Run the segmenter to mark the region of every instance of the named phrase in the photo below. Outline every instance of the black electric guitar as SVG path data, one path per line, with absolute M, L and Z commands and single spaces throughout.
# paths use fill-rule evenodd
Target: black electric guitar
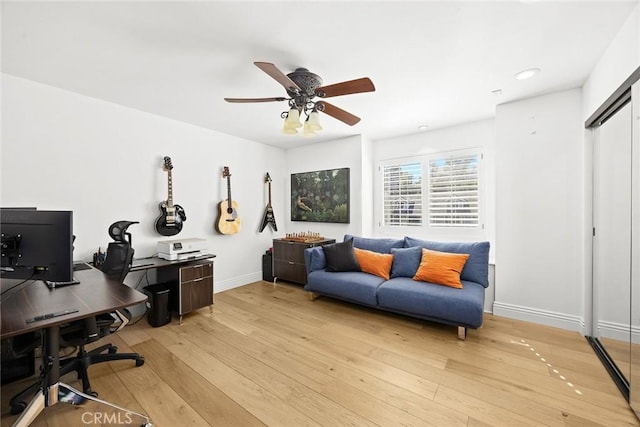
M 238 206 L 237 202 L 232 200 L 231 193 L 231 186 L 230 179 L 231 175 L 228 167 L 224 166 L 222 176 L 227 179 L 227 199 L 223 200 L 219 203 L 219 217 L 216 225 L 217 231 L 223 234 L 234 234 L 239 232 L 241 228 L 241 221 L 237 210 Z
M 171 158 L 165 155 L 163 167 L 168 174 L 168 196 L 167 200 L 160 203 L 159 206 L 161 213 L 157 219 L 155 224 L 155 228 L 158 233 L 165 236 L 172 236 L 178 234 L 182 229 L 184 220 L 186 222 L 186 215 L 184 209 L 179 205 L 173 203 L 172 186 L 172 170 L 173 168 Z
M 265 210 L 262 223 L 259 231 L 262 232 L 265 228 L 267 224 L 270 224 L 273 230 L 273 231 L 277 231 L 277 227 L 271 203 L 271 184 L 272 180 L 268 172 L 265 177 L 265 181 L 268 185 L 268 203 Z

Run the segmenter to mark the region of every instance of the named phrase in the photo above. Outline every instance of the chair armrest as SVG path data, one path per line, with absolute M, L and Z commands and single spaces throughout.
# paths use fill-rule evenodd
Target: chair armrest
M 315 247 L 305 249 L 304 253 L 306 269 L 308 274 L 314 271 L 318 270 L 322 270 L 326 268 L 326 259 L 324 251 L 320 245 Z

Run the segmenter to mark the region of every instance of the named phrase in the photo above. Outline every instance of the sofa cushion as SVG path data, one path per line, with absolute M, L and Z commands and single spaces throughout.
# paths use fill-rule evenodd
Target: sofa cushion
M 404 245 L 404 239 L 378 238 L 367 238 L 349 235 L 348 234 L 344 236 L 344 241 L 351 239 L 353 240 L 353 246 L 357 248 L 368 250 L 380 253 L 391 253 L 391 248 L 402 248 Z
M 360 267 L 353 251 L 353 240 L 348 240 L 343 242 L 328 244 L 322 246 L 325 254 L 327 265 L 326 270 L 332 272 L 355 271 L 360 271 Z
M 442 242 L 423 240 L 410 237 L 404 237 L 404 247 L 410 247 L 419 246 L 428 249 L 437 251 L 464 254 L 470 254 L 461 274 L 461 279 L 479 283 L 486 288 L 489 284 L 488 273 L 488 265 L 490 244 L 487 242 Z
M 378 303 L 381 308 L 417 317 L 429 318 L 450 324 L 476 328 L 480 327 L 483 321 L 484 287 L 480 284 L 469 281 L 463 281 L 463 288 L 459 289 L 428 283 L 415 282 L 411 278 L 399 277 L 385 282 L 378 287 L 377 294 Z
M 391 254 L 384 254 L 357 248 L 353 248 L 354 252 L 360 268 L 363 272 L 370 273 L 388 280 L 390 276 L 390 272 L 394 256 Z
M 460 278 L 460 274 L 469 256 L 468 254 L 457 254 L 444 252 L 434 251 L 422 248 L 422 256 L 420 264 L 413 280 L 427 282 L 457 288 L 463 288 Z
M 408 277 L 412 278 L 415 274 L 420 264 L 422 256 L 422 248 L 418 246 L 407 248 L 392 248 L 390 252 L 394 255 L 390 278 L 398 277 Z
M 308 274 L 307 283 L 304 288 L 307 291 L 323 294 L 340 299 L 365 305 L 372 307 L 376 307 L 377 303 L 376 290 L 385 280 L 377 276 L 371 274 L 360 272 L 329 272 L 322 270 L 317 270 Z
M 321 246 L 317 246 L 305 249 L 304 254 L 307 273 L 317 270 L 324 269 L 326 268 L 326 258 L 324 250 Z

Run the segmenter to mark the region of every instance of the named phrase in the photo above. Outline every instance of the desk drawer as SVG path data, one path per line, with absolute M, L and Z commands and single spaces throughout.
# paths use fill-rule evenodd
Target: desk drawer
M 214 275 L 213 274 L 213 265 L 210 261 L 206 263 L 189 265 L 180 268 L 180 282 L 186 282 L 195 280 Z
M 274 277 L 284 280 L 302 284 L 306 284 L 306 268 L 305 264 L 296 263 L 285 261 L 274 260 Z
M 274 260 L 289 261 L 296 263 L 304 264 L 304 251 L 309 245 L 293 242 L 279 241 L 274 242 Z

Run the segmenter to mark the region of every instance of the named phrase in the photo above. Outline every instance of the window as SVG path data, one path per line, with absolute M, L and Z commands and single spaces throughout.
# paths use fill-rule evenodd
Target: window
M 435 227 L 464 228 L 479 226 L 478 154 L 470 155 L 452 155 L 429 160 L 428 216 L 430 226 Z
M 419 161 L 410 163 L 394 164 L 383 167 L 384 221 L 384 226 L 418 226 L 422 225 L 422 165 Z
M 477 229 L 481 227 L 481 209 L 479 176 L 481 155 L 478 149 L 439 153 L 383 162 L 381 166 L 383 193 L 382 201 L 383 209 L 381 226 L 389 227 L 427 227 L 432 230 Z

